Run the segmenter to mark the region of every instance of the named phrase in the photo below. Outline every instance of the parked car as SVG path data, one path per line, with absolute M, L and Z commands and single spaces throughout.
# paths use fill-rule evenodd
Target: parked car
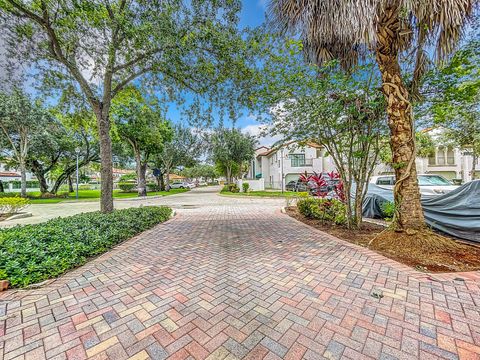
M 417 175 L 420 192 L 421 196 L 435 196 L 445 194 L 449 192 L 458 188 L 460 186 L 454 184 L 442 176 L 433 174 L 421 174 Z M 375 176 L 370 179 L 370 183 L 372 183 L 382 188 L 393 190 L 395 183 L 395 175 L 383 175 L 381 176 Z
M 292 180 L 286 184 L 285 188 L 287 191 L 291 191 L 306 192 L 307 190 L 307 186 L 304 182 Z
M 192 189 L 196 186 L 192 183 L 184 182 L 177 182 L 170 184 L 170 188 L 173 189 Z

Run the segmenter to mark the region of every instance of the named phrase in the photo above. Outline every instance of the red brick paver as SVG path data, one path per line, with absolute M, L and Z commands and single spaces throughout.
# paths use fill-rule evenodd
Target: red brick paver
M 44 287 L 22 291 L 8 291 L 0 295 L 0 359 L 196 359 L 367 359 L 480 359 L 480 277 L 478 273 L 433 276 L 416 272 L 369 251 L 343 242 L 292 220 L 271 207 L 254 202 L 229 205 L 222 204 L 182 210 L 177 217 L 123 244 L 112 251 Z M 384 295 L 379 299 L 370 296 L 373 290 Z

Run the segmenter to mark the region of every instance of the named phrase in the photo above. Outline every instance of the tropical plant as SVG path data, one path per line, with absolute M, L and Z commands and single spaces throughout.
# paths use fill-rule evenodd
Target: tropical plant
M 116 185 L 118 185 L 119 189 L 123 191 L 124 192 L 132 192 L 135 188 L 136 184 L 131 182 L 120 182 Z
M 324 1 L 316 0 L 270 0 L 270 12 L 272 20 L 280 28 L 300 33 L 306 55 L 308 59 L 318 64 L 337 58 L 344 68 L 351 68 L 370 51 L 374 53 L 382 78 L 382 90 L 385 96 L 393 159 L 393 165 L 397 181 L 394 188 L 394 198 L 399 210 L 393 220 L 396 230 L 417 230 L 426 227 L 421 205 L 415 165 L 415 148 L 412 103 L 412 95 L 416 93 L 421 79 L 426 69 L 428 55 L 435 53 L 437 59 L 442 59 L 452 52 L 459 41 L 466 23 L 473 13 L 476 0 L 456 0 L 446 1 L 426 0 L 422 1 L 404 0 L 343 1 L 329 0 Z M 410 83 L 406 84 L 399 59 L 403 52 L 408 52 L 408 59 L 414 59 L 413 75 Z M 428 51 L 427 46 L 432 43 L 436 51 Z
M 332 199 L 308 197 L 298 198 L 297 205 L 299 212 L 307 218 L 320 220 L 324 223 L 333 223 L 339 225 L 345 225 L 347 221 L 347 208 L 345 203 L 336 199 Z
M 242 185 L 242 189 L 244 193 L 248 193 L 250 188 L 250 187 L 249 183 L 245 182 L 243 182 Z

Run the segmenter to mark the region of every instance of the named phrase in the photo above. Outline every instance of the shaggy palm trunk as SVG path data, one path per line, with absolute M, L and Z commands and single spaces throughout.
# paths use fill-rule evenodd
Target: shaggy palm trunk
M 74 189 L 72 179 L 70 174 L 68 177 L 68 181 L 69 193 L 73 193 L 75 191 Z
M 114 208 L 113 203 L 113 173 L 112 150 L 112 145 L 110 135 L 110 130 L 109 107 L 97 106 L 94 112 L 95 112 L 100 143 L 100 163 L 101 167 L 100 171 L 101 181 L 101 191 L 100 204 L 101 212 L 105 213 L 112 212 Z
M 396 179 L 394 190 L 394 198 L 396 206 L 396 212 L 394 218 L 394 228 L 399 231 L 408 230 L 418 230 L 426 227 L 420 199 L 415 160 L 416 154 L 415 150 L 413 117 L 412 108 L 409 98 L 409 93 L 403 82 L 400 67 L 398 61 L 398 37 L 400 26 L 398 8 L 388 8 L 380 15 L 378 24 L 376 57 L 383 80 L 382 89 L 387 101 L 388 124 L 391 132 L 391 147 L 393 156 L 392 161 Z

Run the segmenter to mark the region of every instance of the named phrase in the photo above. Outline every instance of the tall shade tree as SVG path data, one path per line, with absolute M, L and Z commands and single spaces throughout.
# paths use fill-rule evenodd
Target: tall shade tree
M 339 59 L 344 68 L 350 68 L 369 51 L 373 51 L 382 76 L 382 90 L 387 101 L 387 111 L 396 180 L 394 195 L 398 210 L 394 219 L 394 227 L 398 230 L 417 230 L 426 227 L 421 205 L 415 163 L 415 146 L 412 104 L 412 93 L 423 74 L 426 66 L 428 51 L 424 51 L 427 44 L 434 44 L 436 57 L 440 60 L 453 51 L 459 40 L 468 18 L 472 15 L 476 0 L 373 0 L 367 1 L 347 0 L 343 1 L 331 0 L 270 0 L 270 11 L 275 23 L 281 27 L 299 33 L 305 46 L 305 52 L 310 60 L 320 64 L 327 60 Z M 415 64 L 413 80 L 407 85 L 402 74 L 399 58 L 402 52 L 413 49 Z
M 211 159 L 218 167 L 224 170 L 228 183 L 232 182 L 234 173 L 233 169 L 241 169 L 243 164 L 253 159 L 255 146 L 257 142 L 254 137 L 243 133 L 238 129 L 234 128 L 230 129 L 224 128 L 218 128 L 212 135 L 210 140 L 211 152 Z
M 165 143 L 161 151 L 153 157 L 152 161 L 155 167 L 161 171 L 161 177 L 165 175 L 166 189 L 170 189 L 170 183 L 169 174 L 174 169 L 181 166 L 186 167 L 193 166 L 201 155 L 203 146 L 203 141 L 199 134 L 194 132 L 193 129 L 178 124 L 173 127 L 173 132 L 171 140 Z
M 147 165 L 153 155 L 160 153 L 165 143 L 171 139 L 172 132 L 169 123 L 165 120 L 161 111 L 155 104 L 149 104 L 135 88 L 129 88 L 119 95 L 113 105 L 112 111 L 116 130 L 120 138 L 130 146 L 134 156 L 136 165 L 137 183 L 138 196 L 147 196 L 146 175 Z
M 18 166 L 21 176 L 21 196 L 26 198 L 26 167 L 30 149 L 36 138 L 42 135 L 46 129 L 51 118 L 47 111 L 39 105 L 32 101 L 29 97 L 16 88 L 11 94 L 0 93 L 0 138 L 2 143 L 2 147 L 7 151 L 7 156 L 11 158 Z
M 95 114 L 100 145 L 101 169 L 101 211 L 106 212 L 113 211 L 113 185 L 111 128 L 110 111 L 112 100 L 124 87 L 134 81 L 144 80 L 159 90 L 164 96 L 177 99 L 189 91 L 217 102 L 228 101 L 233 98 L 224 95 L 231 89 L 236 90 L 240 82 L 244 83 L 249 71 L 245 65 L 247 48 L 237 28 L 238 14 L 241 4 L 239 0 L 194 0 L 186 2 L 182 0 L 108 0 L 104 1 L 84 0 L 0 0 L 0 19 L 2 34 L 10 50 L 10 55 L 32 62 L 43 83 L 45 91 L 81 92 Z M 223 96 L 218 96 L 221 87 Z

